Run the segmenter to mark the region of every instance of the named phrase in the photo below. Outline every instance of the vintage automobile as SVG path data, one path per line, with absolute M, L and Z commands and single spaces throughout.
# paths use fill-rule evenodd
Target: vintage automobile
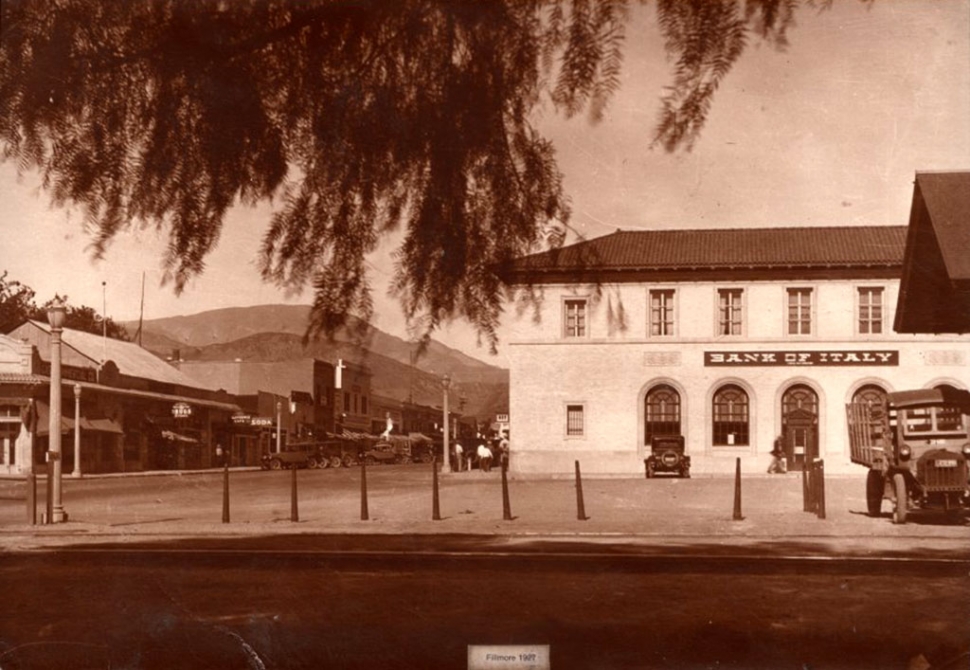
M 893 521 L 898 524 L 905 523 L 909 511 L 919 509 L 934 509 L 946 512 L 958 512 L 970 506 L 970 482 L 967 477 L 970 457 L 970 392 L 942 386 L 938 388 L 900 391 L 887 394 L 883 404 L 850 403 L 847 408 L 851 461 L 869 468 L 866 483 L 867 510 L 871 516 L 880 516 L 883 500 L 889 500 L 893 507 Z
M 389 442 L 378 442 L 363 450 L 363 460 L 367 465 L 388 464 L 410 462 L 410 455 L 402 453 Z
M 263 453 L 261 457 L 261 468 L 265 470 L 275 470 L 310 467 L 310 457 L 307 451 L 300 449 L 277 452 Z
M 646 473 L 646 478 L 652 478 L 658 473 L 672 473 L 684 478 L 690 478 L 690 456 L 685 454 L 684 436 L 679 435 L 669 435 L 665 436 L 652 436 L 651 441 L 651 454 L 644 460 Z

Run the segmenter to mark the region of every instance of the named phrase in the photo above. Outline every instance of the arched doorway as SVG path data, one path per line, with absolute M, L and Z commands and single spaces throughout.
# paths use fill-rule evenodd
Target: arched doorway
M 811 388 L 803 384 L 797 384 L 788 388 L 783 395 L 781 403 L 782 431 L 782 439 L 789 470 L 801 471 L 818 456 L 818 396 Z
M 681 414 L 681 401 L 680 394 L 672 386 L 665 384 L 658 384 L 650 389 L 647 393 L 644 400 L 644 433 L 645 445 L 650 446 L 653 436 L 661 436 L 682 435 Z

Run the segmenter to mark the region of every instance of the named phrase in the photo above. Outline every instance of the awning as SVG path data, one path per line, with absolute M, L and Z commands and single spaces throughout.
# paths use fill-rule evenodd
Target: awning
M 424 434 L 419 432 L 410 432 L 409 435 L 409 439 L 416 442 L 426 442 L 430 443 L 434 441 L 431 438 Z
M 50 408 L 47 402 L 36 402 L 35 405 L 37 415 L 36 424 L 37 428 L 36 435 L 49 435 L 50 431 Z M 74 420 L 62 414 L 60 423 L 61 429 L 61 434 L 67 433 L 72 431 L 74 427 Z
M 184 435 L 168 430 L 164 430 L 160 432 L 163 439 L 176 442 L 189 443 L 198 443 L 199 441 L 192 437 Z

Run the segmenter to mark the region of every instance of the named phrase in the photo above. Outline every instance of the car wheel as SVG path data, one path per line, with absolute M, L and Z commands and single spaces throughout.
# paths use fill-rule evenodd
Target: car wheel
M 317 469 L 319 466 L 318 461 L 313 457 L 309 457 L 306 462 L 309 469 Z
M 283 465 L 280 459 L 275 459 L 275 458 L 270 461 L 270 470 L 281 470 Z
M 648 464 L 646 471 L 646 477 L 649 478 L 653 478 L 655 473 L 655 469 L 653 464 L 651 463 L 652 464 Z
M 357 464 L 357 460 L 352 454 L 347 454 L 342 457 L 342 466 L 349 468 L 354 466 Z
M 686 467 L 682 468 L 681 473 L 682 478 L 690 478 L 690 473 L 689 468 Z
M 868 514 L 873 517 L 878 517 L 881 513 L 882 502 L 885 486 L 885 481 L 882 473 L 877 470 L 869 470 L 866 481 L 866 497 Z
M 906 520 L 908 504 L 908 496 L 906 486 L 905 476 L 901 473 L 896 473 L 893 478 L 894 486 L 896 497 L 896 505 L 894 513 L 894 523 L 899 524 L 905 524 Z
M 340 456 L 335 455 L 330 457 L 330 467 L 335 468 L 340 468 L 342 464 L 342 461 Z
M 317 462 L 317 467 L 320 469 L 326 469 L 330 467 L 330 463 L 329 459 L 325 457 L 321 457 Z
M 365 464 L 371 466 L 376 465 L 378 461 L 376 460 L 374 456 L 370 455 L 366 455 L 364 459 Z

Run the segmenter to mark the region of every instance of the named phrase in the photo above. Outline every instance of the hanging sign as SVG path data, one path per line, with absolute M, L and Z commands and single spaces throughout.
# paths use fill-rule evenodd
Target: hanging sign
M 173 404 L 172 411 L 173 417 L 178 418 L 186 418 L 192 416 L 192 406 L 185 402 L 177 402 Z

